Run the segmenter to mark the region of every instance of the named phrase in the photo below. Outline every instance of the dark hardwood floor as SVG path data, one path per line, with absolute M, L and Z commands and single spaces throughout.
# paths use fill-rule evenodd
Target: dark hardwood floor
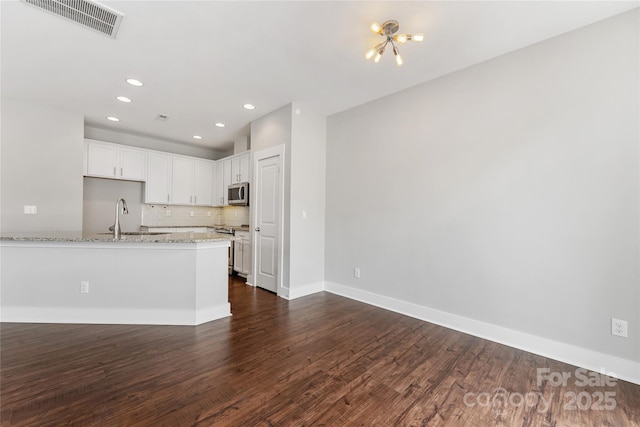
M 6 426 L 387 426 L 640 426 L 640 386 L 619 380 L 613 385 L 583 384 L 586 373 L 562 363 L 323 292 L 290 302 L 265 291 L 249 287 L 236 279 L 229 282 L 233 316 L 196 327 L 161 326 L 1 324 L 1 425 Z M 563 373 L 571 375 L 565 386 L 553 384 Z M 592 372 L 592 382 L 605 379 Z M 538 375 L 538 369 L 547 369 L 546 373 Z

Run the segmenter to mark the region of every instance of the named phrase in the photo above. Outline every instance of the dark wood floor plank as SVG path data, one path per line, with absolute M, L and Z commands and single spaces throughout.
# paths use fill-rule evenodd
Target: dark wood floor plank
M 4 426 L 49 426 L 68 425 L 91 426 L 405 426 L 640 426 L 640 387 L 620 380 L 612 387 L 582 387 L 570 382 L 562 388 L 536 382 L 537 368 L 547 368 L 552 372 L 575 372 L 575 367 L 323 292 L 289 302 L 261 289 L 248 287 L 235 277 L 229 284 L 233 316 L 196 327 L 177 326 L 1 324 L 0 352 L 0 423 Z M 585 408 L 572 410 L 567 404 L 572 393 L 593 399 L 600 392 L 613 393 L 616 406 L 613 410 Z M 542 396 L 548 407 L 539 400 L 529 407 L 518 403 L 519 396 Z

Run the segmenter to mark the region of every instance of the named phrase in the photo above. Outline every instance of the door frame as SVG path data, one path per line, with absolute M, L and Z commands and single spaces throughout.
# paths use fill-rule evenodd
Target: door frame
M 256 281 L 256 274 L 258 263 L 257 255 L 258 249 L 256 231 L 255 231 L 257 215 L 256 195 L 257 189 L 256 183 L 258 171 L 258 162 L 262 160 L 274 157 L 279 157 L 278 191 L 279 193 L 279 214 L 277 230 L 277 254 L 278 258 L 277 267 L 277 295 L 281 297 L 286 297 L 286 290 L 283 286 L 284 252 L 284 210 L 285 202 L 284 198 L 285 180 L 285 144 L 279 145 L 253 152 L 252 157 L 253 182 L 250 189 L 250 200 L 254 201 L 251 205 L 251 212 L 250 229 L 252 233 L 252 273 L 249 281 L 253 286 L 257 286 Z

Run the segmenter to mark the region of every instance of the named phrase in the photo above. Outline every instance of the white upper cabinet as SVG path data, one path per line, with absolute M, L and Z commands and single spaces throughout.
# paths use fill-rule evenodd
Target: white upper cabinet
M 173 157 L 173 164 L 172 191 L 172 203 L 179 205 L 189 205 L 194 204 L 193 200 L 194 194 L 194 160 L 189 158 Z
M 228 186 L 233 182 L 232 177 L 232 160 L 227 160 L 223 162 L 223 193 L 224 205 L 227 206 L 228 204 Z
M 215 174 L 214 187 L 215 193 L 214 206 L 224 206 L 225 204 L 226 192 L 224 186 L 224 166 L 223 162 L 217 162 L 215 169 Z
M 212 205 L 214 162 L 187 157 L 182 157 L 174 156 L 173 161 L 172 194 L 172 204 L 183 205 L 197 205 L 208 206 Z
M 247 182 L 249 181 L 249 168 L 250 158 L 249 154 L 244 154 L 239 156 L 231 158 L 231 169 L 232 183 Z
M 249 181 L 250 159 L 249 153 L 240 155 L 228 157 L 218 161 L 216 165 L 214 194 L 214 206 L 228 206 L 228 189 L 229 185 L 236 183 Z
M 146 156 L 147 154 L 145 150 L 92 140 L 85 140 L 86 160 L 86 175 L 89 176 L 140 181 L 146 181 Z
M 194 177 L 194 204 L 198 205 L 207 206 L 213 205 L 214 178 L 215 178 L 214 169 L 215 164 L 213 161 L 201 160 L 195 160 Z
M 144 203 L 179 205 L 214 206 L 228 206 L 227 187 L 233 183 L 249 181 L 250 157 L 248 153 L 230 157 L 217 161 L 144 149 L 95 140 L 85 139 L 85 153 L 83 172 L 86 176 L 146 182 Z
M 147 170 L 147 181 L 145 187 L 145 203 L 154 203 L 171 204 L 172 180 L 172 155 L 153 152 L 148 153 Z

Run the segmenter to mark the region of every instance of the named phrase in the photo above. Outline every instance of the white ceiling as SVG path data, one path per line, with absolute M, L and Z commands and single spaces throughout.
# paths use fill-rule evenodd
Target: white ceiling
M 370 2 L 362 1 L 105 1 L 101 3 L 125 15 L 116 40 L 16 0 L 0 1 L 1 27 L 1 95 L 84 115 L 86 124 L 212 148 L 230 150 L 233 139 L 248 133 L 250 121 L 293 101 L 305 102 L 319 113 L 330 115 L 639 6 L 637 1 L 471 1 L 467 2 L 399 1 Z M 426 34 L 424 43 L 408 43 L 400 47 L 406 64 L 398 68 L 388 51 L 377 65 L 363 56 L 381 38 L 368 30 L 371 21 L 399 20 L 401 32 Z M 142 80 L 146 86 L 137 89 L 124 83 L 129 76 Z M 121 94 L 134 100 L 125 105 L 114 98 Z M 253 112 L 241 108 L 245 102 L 258 106 Z M 159 113 L 170 116 L 166 123 L 154 119 Z M 122 120 L 113 124 L 104 118 L 110 114 Z M 213 126 L 217 121 L 226 123 L 224 130 Z M 198 142 L 191 137 L 197 134 L 204 138 Z

